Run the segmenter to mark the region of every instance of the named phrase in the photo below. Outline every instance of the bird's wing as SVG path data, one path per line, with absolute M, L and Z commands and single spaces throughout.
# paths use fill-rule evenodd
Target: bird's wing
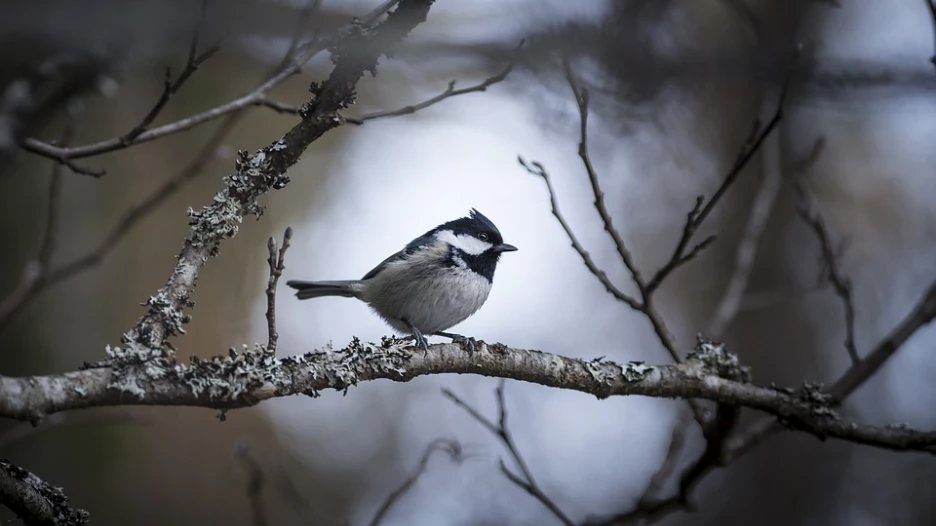
M 430 232 L 413 240 L 402 250 L 388 257 L 366 274 L 361 281 L 370 279 L 374 277 L 390 263 L 404 259 L 415 252 L 419 248 L 432 244 L 435 240 Z

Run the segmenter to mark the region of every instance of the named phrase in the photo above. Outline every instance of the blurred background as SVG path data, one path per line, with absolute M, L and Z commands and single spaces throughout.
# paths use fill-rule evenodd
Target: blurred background
M 702 234 L 719 233 L 718 242 L 665 283 L 657 303 L 684 352 L 697 334 L 717 332 L 762 383 L 832 382 L 848 366 L 841 304 L 825 283 L 815 234 L 797 217 L 792 178 L 804 177 L 835 241 L 842 269 L 854 282 L 858 352 L 866 352 L 905 316 L 934 277 L 936 250 L 936 71 L 932 65 L 934 25 L 925 1 L 617 0 L 436 1 L 425 24 L 360 84 L 358 102 L 347 115 L 397 108 L 435 96 L 454 78 L 462 88 L 492 76 L 513 59 L 518 41 L 528 41 L 512 75 L 486 92 L 453 97 L 416 114 L 345 126 L 316 141 L 292 171 L 288 191 L 268 194 L 263 220 L 248 220 L 199 278 L 193 322 L 175 343 L 181 356 L 208 356 L 265 339 L 266 240 L 293 226 L 284 279 L 349 279 L 359 277 L 418 234 L 478 207 L 520 251 L 504 256 L 487 306 L 456 330 L 478 338 L 578 357 L 665 363 L 669 360 L 645 319 L 608 295 L 575 254 L 551 213 L 544 183 L 518 166 L 517 156 L 541 162 L 552 175 L 562 209 L 584 245 L 620 287 L 634 290 L 602 227 L 577 153 L 578 113 L 558 63 L 564 56 L 591 93 L 590 147 L 613 217 L 646 275 L 668 259 L 697 194 L 713 194 L 758 120 L 770 120 L 795 49 L 800 47 L 783 121 L 729 192 Z M 89 410 L 51 419 L 35 430 L 24 424 L 0 421 L 0 455 L 58 485 L 99 524 L 255 524 L 248 487 L 259 472 L 264 484 L 260 494 L 269 524 L 367 524 L 388 495 L 413 472 L 427 444 L 440 437 L 458 440 L 470 455 L 460 464 L 435 455 L 417 484 L 386 516 L 381 524 L 521 525 L 557 523 L 545 507 L 501 476 L 497 462 L 506 455 L 495 438 L 439 392 L 446 386 L 489 417 L 496 417 L 495 379 L 436 375 L 401 384 L 377 380 L 341 393 L 275 400 L 219 418 L 207 409 L 171 408 Z M 39 76 L 50 60 L 65 60 L 77 145 L 119 136 L 140 122 L 161 93 L 167 64 L 181 72 L 201 5 L 191 1 L 7 1 L 0 9 L 0 82 Z M 277 139 L 297 118 L 250 107 L 191 177 L 90 269 L 43 291 L 0 330 L 0 374 L 60 373 L 94 360 L 145 312 L 138 304 L 164 283 L 187 229 L 185 210 L 209 202 L 240 149 L 255 150 Z M 930 457 L 894 453 L 784 432 L 705 480 L 696 493 L 698 512 L 669 516 L 665 524 L 933 524 L 936 520 L 936 465 Z M 631 397 L 604 399 L 510 381 L 505 392 L 513 437 L 545 492 L 574 520 L 631 509 L 664 457 L 682 402 Z M 201 44 L 222 43 L 155 121 L 164 124 L 248 93 L 281 60 L 301 20 L 304 36 L 336 28 L 379 4 L 373 0 L 327 0 L 306 18 L 303 2 L 209 0 Z M 224 119 L 169 137 L 80 162 L 108 172 L 102 179 L 64 174 L 61 219 L 52 266 L 64 265 L 96 247 L 130 210 L 183 171 Z M 843 406 L 843 413 L 873 423 L 936 428 L 936 333 L 925 327 Z M 0 297 L 13 291 L 42 242 L 52 161 L 9 148 L 0 152 L 0 216 L 3 220 Z M 374 341 L 390 331 L 359 302 L 333 298 L 301 303 L 281 288 L 278 305 L 281 355 L 297 354 L 358 338 Z M 735 269 L 736 250 L 755 203 L 767 219 L 737 316 L 726 326 L 713 327 L 714 314 Z M 332 65 L 324 52 L 270 95 L 288 104 L 305 102 L 309 81 L 325 79 Z M 51 95 L 21 133 L 51 142 L 63 135 L 65 104 Z M 703 442 L 693 429 L 683 462 L 695 457 Z

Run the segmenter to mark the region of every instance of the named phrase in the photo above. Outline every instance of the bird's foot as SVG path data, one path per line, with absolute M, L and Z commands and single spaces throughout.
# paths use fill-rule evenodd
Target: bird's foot
M 402 321 L 411 332 L 411 337 L 414 341 L 414 345 L 419 348 L 423 349 L 424 353 L 424 357 L 428 357 L 428 341 L 419 329 L 418 329 L 411 323 L 406 318 L 402 318 Z
M 435 335 L 451 338 L 454 344 L 455 343 L 463 345 L 469 354 L 469 355 L 473 354 L 477 347 L 477 342 L 475 338 L 452 333 L 442 332 L 435 332 Z
M 417 329 L 413 327 L 411 336 L 414 341 L 414 345 L 424 351 L 424 357 L 428 357 L 428 342 L 425 336 Z

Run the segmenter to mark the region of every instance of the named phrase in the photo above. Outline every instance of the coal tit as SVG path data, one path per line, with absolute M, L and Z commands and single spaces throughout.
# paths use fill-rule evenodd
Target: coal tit
M 502 253 L 518 250 L 514 246 L 504 243 L 499 230 L 489 219 L 473 208 L 469 215 L 440 225 L 413 240 L 400 251 L 387 258 L 359 280 L 331 281 L 288 281 L 287 285 L 297 290 L 296 295 L 300 300 L 328 296 L 353 297 L 365 302 L 395 330 L 411 335 L 418 347 L 428 351 L 427 335 L 436 335 L 451 338 L 473 350 L 474 339 L 443 331 L 463 321 L 478 311 L 488 298 L 496 266 Z

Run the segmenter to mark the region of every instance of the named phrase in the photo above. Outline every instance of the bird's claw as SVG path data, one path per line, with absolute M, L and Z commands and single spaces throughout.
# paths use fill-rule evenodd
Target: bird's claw
M 414 341 L 414 345 L 419 348 L 423 349 L 424 353 L 424 357 L 428 357 L 428 342 L 424 335 L 417 329 L 413 328 L 412 337 Z
M 457 343 L 463 345 L 466 349 L 469 355 L 473 354 L 476 349 L 477 345 L 476 339 L 472 337 L 468 337 L 461 335 L 453 334 L 452 339 L 453 343 Z

